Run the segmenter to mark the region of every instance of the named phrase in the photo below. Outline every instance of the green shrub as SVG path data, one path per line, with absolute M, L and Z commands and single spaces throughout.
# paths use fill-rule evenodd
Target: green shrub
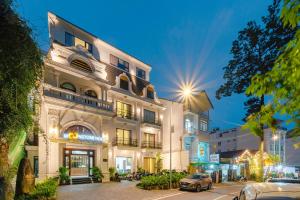
M 116 173 L 116 169 L 114 167 L 110 167 L 109 170 L 110 177 L 114 177 L 115 173 Z
M 93 166 L 92 171 L 93 176 L 99 180 L 102 180 L 100 179 L 104 178 L 104 176 L 100 168 L 96 167 L 94 167 Z
M 158 175 L 159 174 L 143 177 L 142 177 L 141 181 L 138 185 L 137 183 L 137 187 L 145 189 L 165 189 L 169 188 L 169 185 L 170 177 L 168 172 L 164 171 L 164 172 Z M 185 175 L 184 173 L 172 172 L 172 183 L 173 187 L 178 187 L 179 180 L 185 177 Z
M 50 199 L 54 199 L 56 195 L 56 191 L 58 186 L 58 181 L 54 178 L 49 178 L 42 182 L 37 184 L 35 187 L 35 188 L 30 194 L 31 199 L 43 200 Z
M 59 175 L 60 183 L 65 183 L 69 182 L 70 178 L 68 174 L 68 170 L 67 168 L 63 166 L 64 167 L 60 167 L 59 170 Z

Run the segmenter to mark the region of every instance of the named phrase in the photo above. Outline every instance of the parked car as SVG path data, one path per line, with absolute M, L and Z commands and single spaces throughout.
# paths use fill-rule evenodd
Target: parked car
M 179 185 L 180 189 L 183 190 L 191 190 L 199 192 L 203 189 L 205 189 L 210 190 L 212 187 L 212 181 L 211 177 L 207 174 L 194 174 L 180 180 Z
M 274 182 L 283 183 L 289 183 L 300 184 L 300 179 L 283 178 L 270 178 L 265 181 L 267 182 L 271 182 L 276 183 Z
M 271 183 L 267 182 L 265 183 L 257 183 L 247 184 L 240 192 L 239 196 L 234 197 L 233 200 L 299 200 L 300 198 L 300 185 L 296 184 L 282 183 Z

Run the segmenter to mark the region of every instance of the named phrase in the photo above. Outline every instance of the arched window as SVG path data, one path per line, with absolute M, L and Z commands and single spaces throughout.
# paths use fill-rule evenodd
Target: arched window
M 97 95 L 95 91 L 91 90 L 87 90 L 85 93 L 85 95 L 93 98 L 97 98 Z
M 147 98 L 154 99 L 154 91 L 153 87 L 149 86 L 148 88 L 147 86 Z
M 128 90 L 129 88 L 129 82 L 127 77 L 125 76 L 121 76 L 120 79 L 120 88 L 125 89 L 123 90 Z
M 72 60 L 71 65 L 73 67 L 79 70 L 84 71 L 90 73 L 94 72 L 93 71 L 91 67 L 86 63 L 83 61 L 76 59 L 74 60 Z
M 62 83 L 60 87 L 67 90 L 74 92 L 76 92 L 76 89 L 74 85 L 68 82 L 64 82 L 66 83 Z

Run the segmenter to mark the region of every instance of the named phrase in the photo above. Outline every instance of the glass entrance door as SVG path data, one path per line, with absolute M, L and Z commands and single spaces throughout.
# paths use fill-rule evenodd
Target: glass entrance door
M 86 155 L 71 155 L 71 168 L 70 173 L 71 171 L 71 176 L 88 176 L 89 163 L 88 162 L 88 156 Z
M 95 160 L 94 150 L 89 150 L 71 149 L 65 149 L 64 152 L 64 166 L 69 169 L 69 175 L 72 176 L 91 176 L 92 174 L 92 169 L 94 166 L 94 158 Z

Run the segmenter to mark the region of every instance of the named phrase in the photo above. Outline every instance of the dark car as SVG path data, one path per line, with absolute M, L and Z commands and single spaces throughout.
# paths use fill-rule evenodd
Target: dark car
M 212 187 L 212 181 L 211 177 L 207 174 L 194 174 L 180 180 L 179 185 L 181 190 L 191 190 L 199 192 L 203 189 L 210 190 Z
M 296 184 L 300 184 L 300 179 L 296 179 L 284 178 L 269 178 L 271 179 L 267 179 L 266 182 L 277 183 L 289 183 Z

